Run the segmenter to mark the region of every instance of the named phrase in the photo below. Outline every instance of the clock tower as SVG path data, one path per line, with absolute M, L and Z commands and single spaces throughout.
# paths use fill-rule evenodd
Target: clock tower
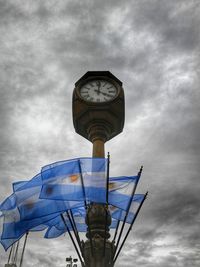
M 108 71 L 89 71 L 79 79 L 75 84 L 75 88 L 73 94 L 73 121 L 76 132 L 93 143 L 93 157 L 105 158 L 104 143 L 122 132 L 124 124 L 124 118 L 125 114 L 124 109 L 124 92 L 121 81 Z M 109 241 L 109 227 L 111 223 L 111 217 L 109 212 L 107 206 L 102 204 L 92 203 L 87 209 L 86 222 L 88 229 L 86 236 L 88 240 L 82 243 L 83 257 L 87 267 L 113 267 L 113 256 L 115 249 L 115 244 Z
M 79 79 L 75 84 L 75 88 L 73 94 L 73 121 L 76 132 L 93 143 L 93 157 L 104 157 L 104 143 L 112 138 L 122 132 L 124 124 L 124 118 L 125 114 L 124 109 L 124 92 L 122 86 L 122 82 L 117 78 L 109 71 L 89 71 Z

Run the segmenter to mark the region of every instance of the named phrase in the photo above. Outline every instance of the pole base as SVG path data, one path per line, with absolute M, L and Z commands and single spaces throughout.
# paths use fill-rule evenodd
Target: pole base
M 104 243 L 104 237 L 103 239 L 100 235 L 96 234 L 92 239 L 92 248 L 89 240 L 86 241 L 83 246 L 84 255 L 84 259 L 86 264 L 86 267 L 113 267 L 113 255 L 115 248 L 113 243 L 107 240 Z M 105 245 L 105 250 L 104 248 Z

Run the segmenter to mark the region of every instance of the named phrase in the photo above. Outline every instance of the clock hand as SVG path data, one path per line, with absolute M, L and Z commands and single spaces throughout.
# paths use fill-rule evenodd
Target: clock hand
M 99 94 L 100 93 L 104 95 L 109 97 L 112 96 L 112 95 L 105 93 L 99 90 L 93 90 Z
M 101 84 L 100 81 L 96 81 L 96 84 L 98 88 L 97 92 L 96 90 L 95 90 L 99 96 L 100 92 L 100 88 Z

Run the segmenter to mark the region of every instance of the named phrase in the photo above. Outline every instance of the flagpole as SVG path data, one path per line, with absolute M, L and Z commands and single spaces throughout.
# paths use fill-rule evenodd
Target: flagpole
M 69 229 L 64 218 L 63 214 L 60 214 L 61 218 L 62 219 L 67 231 L 74 246 L 80 261 L 83 267 L 85 266 L 84 262 L 82 260 L 81 256 L 79 252 L 76 244 L 73 238 L 72 234 L 71 234 Z
M 10 250 L 8 258 L 8 262 L 7 263 L 9 264 L 12 252 L 13 248 L 13 245 L 12 245 Z
M 117 226 L 115 232 L 114 237 L 112 242 L 114 243 L 117 235 L 120 223 L 120 220 L 118 220 Z
M 140 205 L 136 213 L 130 226 L 127 232 L 125 238 L 124 236 L 124 240 L 123 240 L 121 245 L 113 261 L 115 263 L 118 257 L 125 242 L 129 234 L 136 219 L 143 204 L 148 194 L 148 192 L 146 192 L 145 196 L 141 203 L 140 204 Z
M 70 215 L 68 211 L 66 211 L 66 213 L 67 215 L 73 230 L 76 237 L 77 242 L 79 246 L 80 250 L 83 256 L 83 252 L 81 243 L 80 239 L 76 226 L 73 215 L 71 209 L 70 211 Z M 70 216 L 71 213 L 71 218 Z
M 109 191 L 108 193 L 109 183 L 109 178 L 110 164 L 110 154 L 108 151 L 107 159 L 108 163 L 107 161 L 107 179 L 106 183 L 107 181 L 106 186 L 106 204 L 108 204 L 108 195 Z
M 24 243 L 22 252 L 21 256 L 20 263 L 19 267 L 23 267 L 22 266 L 24 255 L 26 245 L 28 234 L 28 232 L 26 232 Z
M 20 240 L 18 240 L 18 241 L 15 253 L 14 260 L 15 265 L 17 261 L 17 255 L 18 257 L 17 253 L 18 255 L 19 244 Z
M 86 200 L 86 196 L 85 191 L 84 183 L 81 169 L 80 160 L 78 161 L 79 165 L 80 173 L 81 181 L 83 192 L 84 198 L 84 202 L 86 213 L 86 218 L 88 222 L 89 239 L 90 240 L 91 252 L 92 256 L 94 255 L 93 250 L 94 252 L 93 245 L 91 231 L 90 226 L 88 212 L 87 213 L 88 208 Z
M 119 245 L 120 240 L 125 226 L 126 221 L 131 205 L 133 199 L 137 186 L 138 183 L 143 169 L 143 166 L 141 166 L 140 171 L 138 173 L 138 179 L 137 179 L 134 187 L 133 188 L 133 189 L 130 200 L 128 206 L 125 217 L 123 221 L 123 222 L 120 232 L 117 242 L 115 249 L 114 255 L 113 258 L 115 257 L 116 252 Z
M 11 257 L 11 262 L 15 261 L 14 260 L 15 252 L 16 245 L 16 241 L 13 245 L 13 247 Z
M 106 202 L 105 209 L 106 213 L 105 211 L 106 215 L 105 225 L 104 234 L 104 250 L 103 248 L 104 253 L 104 257 L 105 257 L 106 251 L 106 236 L 107 224 L 108 208 L 108 196 L 109 180 L 109 176 L 110 160 L 110 155 L 108 151 L 107 160 L 107 172 L 106 187 Z M 106 261 L 105 262 L 106 264 Z
M 75 222 L 72 210 L 70 208 L 70 215 L 67 210 L 68 216 L 70 221 L 71 218 L 72 223 L 71 223 L 74 227 L 75 232 L 78 238 L 80 245 L 81 243 L 80 239 L 76 225 L 76 222 Z

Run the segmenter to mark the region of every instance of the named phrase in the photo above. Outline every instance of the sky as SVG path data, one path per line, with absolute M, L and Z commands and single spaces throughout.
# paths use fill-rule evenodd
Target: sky
M 75 82 L 88 71 L 101 70 L 108 70 L 123 82 L 125 97 L 125 123 L 123 132 L 108 142 L 105 148 L 111 155 L 110 175 L 135 175 L 143 164 L 144 169 L 137 192 L 144 193 L 148 190 L 149 194 L 115 267 L 125 266 L 130 267 L 196 267 L 200 265 L 200 216 L 199 212 L 200 202 L 200 183 L 199 179 L 200 165 L 200 95 L 199 84 L 200 52 L 199 48 L 200 0 L 90 0 L 0 0 L 0 126 L 0 202 L 12 193 L 12 182 L 30 179 L 39 172 L 42 166 L 60 160 L 92 155 L 92 143 L 75 133 L 72 120 L 72 94 Z M 66 266 L 65 257 L 76 254 L 67 235 L 54 240 L 45 240 L 42 233 L 29 235 L 23 266 L 40 267 Z M 8 255 L 0 246 L 0 267 L 6 263 Z

